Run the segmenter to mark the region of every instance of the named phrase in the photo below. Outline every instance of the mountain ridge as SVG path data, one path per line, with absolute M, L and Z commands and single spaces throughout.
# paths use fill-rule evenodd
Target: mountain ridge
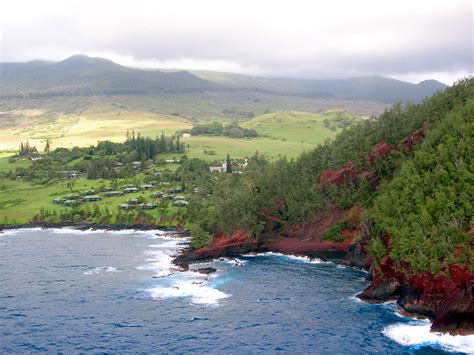
M 77 54 L 58 62 L 36 60 L 23 63 L 0 63 L 0 97 L 33 97 L 81 95 L 114 95 L 129 94 L 136 95 L 162 93 L 179 93 L 201 91 L 253 91 L 292 96 L 300 96 L 314 98 L 324 98 L 377 101 L 387 103 L 402 101 L 410 101 L 419 102 L 436 92 L 445 89 L 446 85 L 435 80 L 430 79 L 414 84 L 378 75 L 340 79 L 312 79 L 266 78 L 239 74 L 200 70 L 150 70 L 127 67 L 116 63 L 108 59 Z

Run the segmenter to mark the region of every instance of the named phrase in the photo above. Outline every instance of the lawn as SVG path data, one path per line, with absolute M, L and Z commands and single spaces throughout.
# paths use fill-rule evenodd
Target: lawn
M 91 189 L 95 189 L 101 186 L 108 186 L 108 181 L 92 180 L 88 180 L 84 178 L 74 180 L 74 186 L 72 190 L 67 186 L 72 180 L 59 180 L 50 185 L 45 186 L 41 185 L 34 185 L 25 181 L 13 181 L 5 179 L 0 180 L 0 224 L 8 220 L 8 223 L 27 223 L 42 207 L 48 210 L 55 210 L 58 212 L 71 208 L 51 203 L 53 199 L 64 197 L 70 193 L 77 193 Z M 148 202 L 152 202 L 151 194 L 155 191 L 160 191 L 159 187 L 151 191 L 142 191 L 135 193 L 125 194 L 124 196 L 112 197 L 107 197 L 102 193 L 98 193 L 103 199 L 97 202 L 92 202 L 81 204 L 92 208 L 95 204 L 102 208 L 108 207 L 111 212 L 115 212 L 120 204 L 125 203 L 127 199 L 132 198 L 144 197 Z M 180 209 L 170 205 L 167 214 L 168 217 L 172 216 Z M 159 210 L 147 210 L 147 213 L 159 218 Z M 119 184 L 133 183 L 133 180 L 121 180 Z M 160 189 L 164 192 L 169 186 Z
M 11 152 L 0 152 L 0 173 L 5 172 L 9 172 L 7 171 L 13 170 L 17 167 L 27 167 L 31 165 L 31 161 L 27 160 L 21 160 L 16 162 L 10 163 L 9 158 L 15 153 Z
M 297 157 L 300 153 L 311 148 L 315 145 L 305 143 L 286 141 L 266 137 L 250 138 L 235 138 L 219 136 L 196 136 L 182 139 L 182 142 L 186 144 L 186 155 L 190 158 L 199 158 L 207 161 L 211 161 L 225 159 L 228 153 L 233 158 L 242 158 L 254 155 L 257 151 L 261 154 L 271 157 L 285 156 L 289 158 Z

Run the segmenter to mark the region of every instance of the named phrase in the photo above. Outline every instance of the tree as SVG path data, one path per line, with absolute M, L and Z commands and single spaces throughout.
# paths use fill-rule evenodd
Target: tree
M 227 154 L 226 165 L 226 173 L 232 173 L 232 169 L 230 156 L 231 155 Z
M 47 138 L 44 150 L 44 152 L 49 153 L 50 151 L 50 140 L 48 139 Z

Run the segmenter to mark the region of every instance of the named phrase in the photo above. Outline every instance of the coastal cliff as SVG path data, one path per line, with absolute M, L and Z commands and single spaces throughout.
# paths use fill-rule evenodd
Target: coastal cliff
M 334 141 L 305 154 L 295 161 L 280 160 L 273 163 L 264 162 L 257 156 L 249 160 L 249 169 L 240 176 L 229 175 L 219 178 L 210 198 L 201 202 L 193 210 L 190 222 L 199 226 L 205 248 L 189 252 L 189 260 L 264 251 L 320 257 L 325 253 L 339 256 L 347 266 L 365 269 L 369 272 L 370 286 L 360 295 L 361 299 L 372 302 L 381 302 L 394 299 L 406 313 L 430 318 L 433 322 L 432 330 L 473 333 L 474 227 L 474 170 L 474 79 L 466 79 L 418 105 L 395 106 L 376 119 L 370 119 L 341 133 Z M 226 233 L 218 231 L 225 227 Z

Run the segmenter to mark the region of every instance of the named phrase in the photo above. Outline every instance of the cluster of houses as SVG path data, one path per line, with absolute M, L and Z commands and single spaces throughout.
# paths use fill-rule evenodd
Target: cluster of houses
M 82 203 L 101 201 L 102 197 L 98 195 L 92 190 L 87 190 L 80 194 L 73 193 L 69 194 L 63 198 L 53 198 L 53 204 L 60 204 L 66 206 L 76 206 Z M 183 192 L 181 188 L 175 187 L 173 188 L 169 188 L 166 193 L 162 192 L 153 192 L 150 196 L 154 199 L 160 199 L 170 201 L 172 201 L 172 205 L 178 207 L 185 207 L 189 204 L 185 196 L 179 195 L 175 195 Z M 132 184 L 125 185 L 122 190 L 110 190 L 105 192 L 105 197 L 113 197 L 124 196 L 125 194 L 136 193 L 140 191 L 152 190 L 156 185 L 166 185 L 170 183 L 151 182 L 153 183 L 136 186 Z M 118 208 L 124 210 L 134 209 L 138 207 L 145 210 L 154 209 L 159 206 L 155 203 L 145 203 L 139 204 L 139 199 L 135 198 L 130 198 L 124 203 L 119 205 Z
M 227 170 L 227 162 L 225 161 L 220 165 L 215 165 L 209 166 L 209 171 L 212 173 L 225 173 Z M 246 169 L 248 165 L 248 159 L 246 158 L 242 163 L 238 163 L 236 164 L 237 170 L 236 172 L 238 173 L 242 173 L 242 171 Z
M 91 190 L 87 190 L 81 195 L 73 193 L 69 194 L 64 198 L 57 198 L 53 199 L 53 203 L 56 204 L 61 204 L 67 206 L 75 206 L 81 203 L 86 202 L 94 202 L 102 200 L 100 196 L 95 194 L 95 192 Z

